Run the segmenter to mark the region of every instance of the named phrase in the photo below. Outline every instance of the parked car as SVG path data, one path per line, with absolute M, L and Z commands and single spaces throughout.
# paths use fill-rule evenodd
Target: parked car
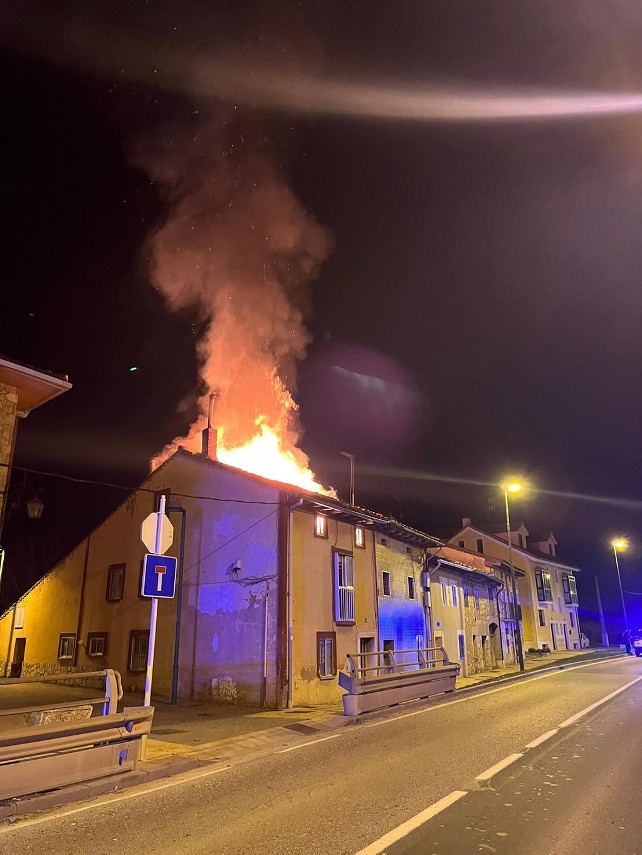
M 581 634 L 580 632 L 580 642 L 581 648 L 586 649 L 590 647 L 590 643 L 589 639 L 586 634 L 582 632 Z
M 638 629 L 633 636 L 633 649 L 636 656 L 638 657 L 642 656 L 642 629 Z

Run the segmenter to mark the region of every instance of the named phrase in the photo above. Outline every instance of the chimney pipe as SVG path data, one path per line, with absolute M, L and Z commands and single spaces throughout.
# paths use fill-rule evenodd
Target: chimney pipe
M 217 460 L 217 431 L 213 424 L 213 417 L 215 402 L 218 397 L 218 393 L 212 392 L 209 398 L 208 421 L 207 426 L 202 433 L 202 456 L 212 460 Z

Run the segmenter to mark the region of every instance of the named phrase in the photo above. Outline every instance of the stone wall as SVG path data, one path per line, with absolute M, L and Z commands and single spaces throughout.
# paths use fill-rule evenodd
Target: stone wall
M 12 449 L 15 428 L 18 397 L 18 392 L 16 388 L 0 382 L 0 522 L 4 517 L 4 496 L 9 480 L 9 465 L 11 461 Z

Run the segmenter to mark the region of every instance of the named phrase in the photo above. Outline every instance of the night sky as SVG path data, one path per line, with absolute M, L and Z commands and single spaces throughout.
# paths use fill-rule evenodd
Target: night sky
M 618 615 L 619 593 L 609 539 L 623 533 L 633 542 L 621 565 L 625 590 L 642 594 L 641 442 L 642 214 L 642 20 L 636 0 L 596 4 L 587 0 L 260 3 L 236 2 L 7 2 L 0 12 L 3 132 L 0 138 L 0 207 L 4 306 L 0 322 L 0 352 L 9 358 L 69 376 L 73 389 L 20 423 L 15 465 L 89 481 L 134 486 L 148 474 L 149 459 L 193 422 L 200 393 L 197 348 L 209 319 L 197 305 L 170 307 L 150 268 L 150 242 L 171 216 L 172 190 L 181 179 L 180 156 L 149 164 L 148 145 L 214 134 L 239 173 L 260 156 L 329 239 L 316 276 L 295 294 L 310 340 L 297 364 L 302 448 L 319 480 L 348 498 L 348 464 L 340 450 L 356 455 L 355 501 L 431 532 L 455 526 L 463 515 L 488 522 L 488 496 L 498 497 L 495 521 L 503 519 L 497 483 L 507 471 L 527 477 L 537 489 L 513 507 L 513 518 L 524 517 L 532 533 L 553 529 L 561 558 L 584 567 L 579 594 L 588 611 L 594 609 L 594 574 L 598 575 L 607 612 Z M 72 546 L 123 498 L 122 491 L 29 473 L 29 485 L 42 489 L 46 508 L 38 535 L 14 514 L 6 524 L 6 543 L 33 537 L 46 558 Z M 639 109 L 590 115 L 483 118 L 489 104 L 509 94 L 527 115 L 543 103 L 577 109 L 573 96 L 608 95 L 600 103 L 611 111 L 627 96 Z M 467 118 L 434 118 L 445 102 L 470 94 Z M 418 98 L 425 116 L 407 114 Z

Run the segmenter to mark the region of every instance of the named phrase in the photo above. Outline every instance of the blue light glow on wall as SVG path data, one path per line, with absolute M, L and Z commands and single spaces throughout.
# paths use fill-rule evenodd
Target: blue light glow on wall
M 425 644 L 425 627 L 423 609 L 417 601 L 388 598 L 380 598 L 379 603 L 379 634 L 381 647 L 385 641 L 393 641 L 395 650 L 417 650 L 417 637 L 422 638 L 422 645 Z

